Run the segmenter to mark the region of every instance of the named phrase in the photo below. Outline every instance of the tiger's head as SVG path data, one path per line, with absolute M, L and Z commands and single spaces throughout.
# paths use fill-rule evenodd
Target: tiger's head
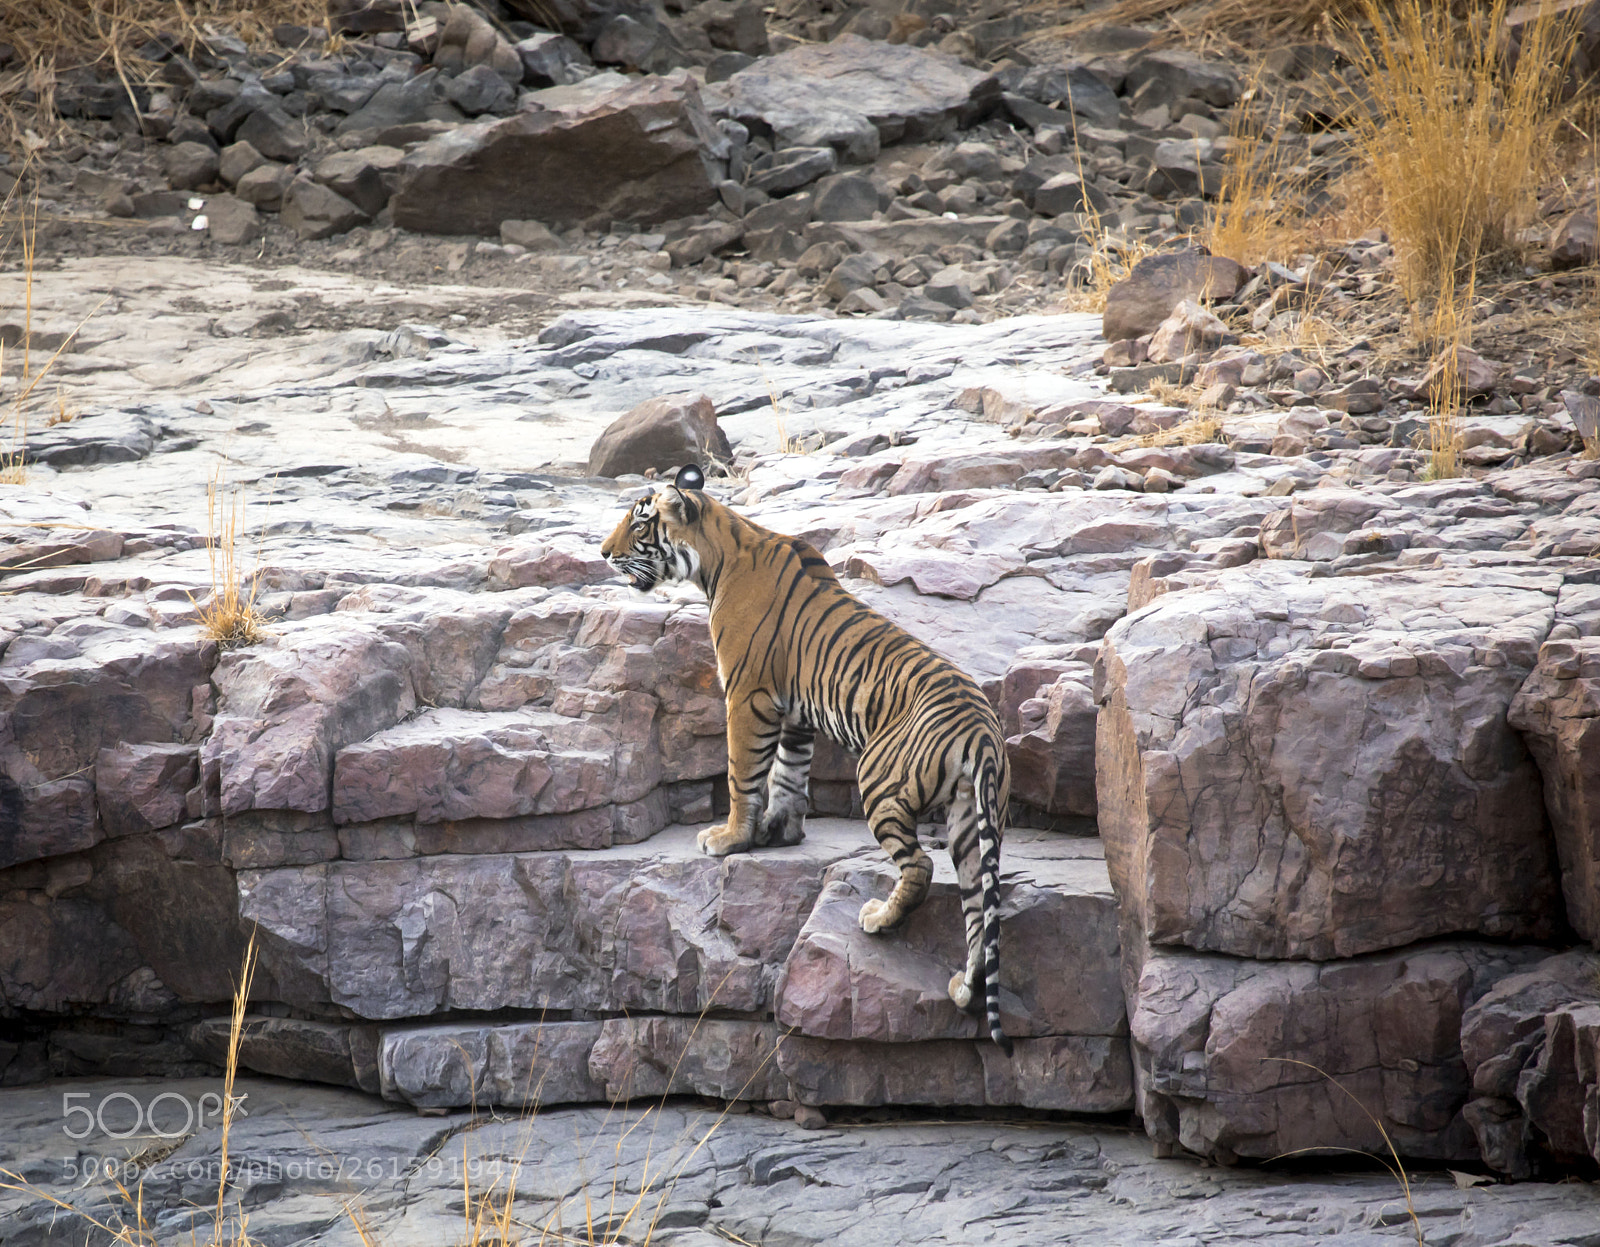
M 662 583 L 693 579 L 699 571 L 701 555 L 688 539 L 688 530 L 698 523 L 706 507 L 701 493 L 705 481 L 700 469 L 690 464 L 680 469 L 671 485 L 634 503 L 600 549 L 604 558 L 627 578 L 636 590 L 647 591 Z

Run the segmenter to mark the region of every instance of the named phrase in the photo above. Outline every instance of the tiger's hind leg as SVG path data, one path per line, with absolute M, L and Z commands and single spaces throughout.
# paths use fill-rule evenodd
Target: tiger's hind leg
M 867 797 L 864 784 L 864 802 L 867 806 L 867 818 L 873 834 L 900 872 L 898 881 L 887 901 L 869 900 L 862 907 L 859 917 L 861 928 L 870 934 L 886 931 L 900 924 L 925 898 L 931 881 L 932 861 L 920 847 L 916 834 L 915 811 L 900 793 Z
M 768 774 L 767 803 L 754 837 L 755 845 L 792 845 L 800 843 L 804 837 L 803 823 L 808 807 L 808 782 L 816 732 L 800 723 L 785 722 L 780 732 L 775 759 Z
M 967 954 L 965 969 L 952 977 L 948 986 L 949 997 L 962 1009 L 981 1012 L 984 1002 L 983 991 L 985 975 L 982 904 L 983 888 L 980 837 L 974 789 L 969 781 L 963 778 L 959 783 L 947 817 L 949 849 L 957 873 L 965 930 Z

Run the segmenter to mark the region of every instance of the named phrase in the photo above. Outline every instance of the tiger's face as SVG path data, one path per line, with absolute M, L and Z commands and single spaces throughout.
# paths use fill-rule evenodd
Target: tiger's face
M 674 540 L 672 530 L 682 525 L 685 498 L 675 490 L 664 491 L 635 502 L 601 547 L 602 556 L 629 580 L 634 589 L 647 591 L 662 583 L 694 578 L 699 566 L 699 554 L 686 541 Z

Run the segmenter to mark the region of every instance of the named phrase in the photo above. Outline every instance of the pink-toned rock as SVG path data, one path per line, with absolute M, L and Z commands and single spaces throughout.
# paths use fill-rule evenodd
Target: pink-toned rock
M 589 1057 L 589 1077 L 604 1087 L 607 1100 L 658 1098 L 665 1095 L 704 1095 L 726 1100 L 769 1100 L 790 1098 L 789 1083 L 778 1067 L 777 1052 L 781 1031 L 770 1022 L 684 1017 L 631 1017 L 606 1020 Z
M 1399 509 L 1382 497 L 1351 489 L 1328 488 L 1296 496 L 1292 505 L 1265 518 L 1261 525 L 1260 545 L 1267 558 L 1313 561 L 1330 561 L 1345 552 L 1345 539 L 1349 534 L 1369 528 L 1397 515 Z
M 559 536 L 549 539 L 532 539 L 506 546 L 497 551 L 488 568 L 488 584 L 491 589 L 511 589 L 533 586 L 549 587 L 612 583 L 618 581 L 618 574 L 600 555 L 596 543 L 571 536 Z
M 1000 554 L 980 554 L 943 550 L 908 550 L 902 547 L 887 553 L 878 553 L 858 548 L 845 560 L 844 573 L 886 587 L 909 581 L 920 594 L 962 600 L 974 600 L 985 589 L 1008 575 L 1024 571 L 1027 565 L 1022 558 Z
M 42 659 L 0 676 L 0 801 L 9 813 L 0 823 L 0 867 L 86 849 L 105 835 L 94 803 L 94 768 L 104 750 L 127 744 L 179 742 L 194 729 L 191 696 L 195 687 L 206 683 L 216 646 L 196 640 L 162 640 L 147 634 L 91 645 L 79 657 Z
M 1092 693 L 1092 669 L 1080 663 L 1075 671 L 1064 673 L 1018 707 L 1018 727 L 1024 729 L 1006 738 L 1012 778 L 1011 799 L 1054 816 L 1094 818 L 1097 810 L 1094 776 L 1094 758 L 1097 710 Z
M 1509 722 L 1519 730 L 1538 763 L 1560 863 L 1567 917 L 1575 930 L 1586 939 L 1600 945 L 1600 636 L 1547 641 L 1540 649 L 1538 663 L 1510 705 Z
M 1600 1158 L 1600 954 L 1584 948 L 1555 956 L 1503 978 L 1464 1013 L 1461 1030 L 1463 1054 L 1471 1075 L 1474 1098 L 1466 1107 L 1466 1116 L 1475 1131 L 1486 1163 L 1511 1177 L 1530 1176 L 1535 1158 L 1567 1164 Z
M 716 860 L 699 853 L 692 829 L 671 828 L 645 843 L 602 850 L 327 863 L 239 873 L 240 911 L 261 928 L 264 966 L 276 978 L 285 1001 L 310 1005 L 333 1002 L 368 1020 L 419 1018 L 448 1009 L 582 1009 L 613 1013 L 640 1011 L 697 1015 L 705 1008 L 759 1014 L 772 1009 L 774 982 L 820 890 L 825 868 L 846 855 L 871 850 L 861 826 L 813 820 L 801 845 Z
M 95 769 L 95 796 L 107 835 L 125 835 L 167 827 L 181 820 L 186 814 L 186 795 L 198 778 L 198 750 L 195 745 L 171 744 L 122 744 L 110 749 L 101 749 Z
M 577 718 L 531 710 L 491 713 L 446 709 L 425 711 L 404 723 L 339 751 L 333 775 L 332 814 L 338 824 L 409 815 L 424 823 L 562 813 L 644 798 L 659 782 L 658 754 L 651 728 L 656 704 L 643 693 L 624 693 L 606 715 Z
M 1134 1094 L 1126 1039 L 1119 1037 L 1070 1035 L 1016 1040 L 1010 1059 L 990 1042 L 937 1040 L 906 1044 L 822 1040 L 790 1035 L 779 1048 L 778 1063 L 799 1102 L 811 1105 L 1011 1106 L 1094 1113 L 1126 1111 Z
M 981 1018 L 958 1009 L 946 994 L 950 978 L 964 963 L 964 929 L 955 877 L 945 855 L 939 854 L 930 895 L 901 928 L 886 937 L 863 933 L 857 916 L 865 900 L 887 896 L 895 878 L 887 864 L 868 859 L 834 866 L 788 960 L 778 987 L 776 1020 L 812 1037 L 893 1042 L 975 1037 L 982 1031 Z M 1126 1018 L 1116 968 L 1116 918 L 1097 843 L 1013 830 L 1003 855 L 1001 975 L 1003 1020 L 1011 1036 L 1119 1034 Z
M 1164 595 L 1111 628 L 1103 647 L 1104 689 L 1097 733 L 1098 810 L 1111 876 L 1131 927 L 1149 940 L 1252 957 L 1339 958 L 1462 931 L 1509 939 L 1552 939 L 1561 925 L 1552 843 L 1545 822 L 1538 770 L 1504 717 L 1552 620 L 1559 575 L 1526 569 L 1464 568 L 1311 579 L 1295 563 L 1257 562 L 1211 575 L 1201 587 Z
M 381 638 L 370 628 L 336 617 L 309 620 L 300 630 L 273 639 L 265 645 L 225 654 L 216 671 L 219 705 L 212 734 L 202 747 L 202 770 L 208 784 L 217 786 L 222 813 L 235 814 L 250 809 L 281 809 L 317 813 L 328 809 L 334 760 L 339 750 L 403 719 L 416 708 L 411 656 L 404 645 Z
M 1190 298 L 1179 302 L 1152 335 L 1149 348 L 1149 360 L 1156 363 L 1180 361 L 1197 352 L 1211 350 L 1223 344 L 1228 336 L 1227 325 Z
M 1477 1142 L 1462 1112 L 1470 1085 L 1460 1043 L 1462 1012 L 1500 979 L 1543 955 L 1539 949 L 1441 943 L 1334 963 L 1262 962 L 1152 948 L 1130 966 L 1135 984 L 1131 1023 L 1141 1112 L 1151 1137 L 1229 1163 L 1240 1157 L 1272 1158 L 1302 1148 L 1348 1148 L 1386 1156 L 1388 1145 L 1376 1119 L 1402 1156 L 1455 1161 L 1476 1160 Z
M 551 1104 L 595 1102 L 605 1099 L 603 1088 L 588 1076 L 589 1055 L 601 1033 L 602 1022 L 560 1022 L 477 1025 L 444 1023 L 385 1028 L 380 1043 L 377 1066 L 383 1098 L 402 1101 L 422 1109 L 503 1105 L 524 1111 Z

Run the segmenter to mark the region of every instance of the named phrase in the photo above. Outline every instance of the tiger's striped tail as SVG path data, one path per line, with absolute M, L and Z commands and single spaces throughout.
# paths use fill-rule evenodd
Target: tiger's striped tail
M 1003 811 L 999 807 L 998 778 L 992 763 L 985 767 L 979 788 L 978 829 L 980 857 L 982 944 L 984 962 L 985 1008 L 989 1032 L 994 1041 L 1009 1058 L 1013 1052 L 1013 1042 L 1002 1030 L 999 979 L 1000 910 L 999 877 Z

